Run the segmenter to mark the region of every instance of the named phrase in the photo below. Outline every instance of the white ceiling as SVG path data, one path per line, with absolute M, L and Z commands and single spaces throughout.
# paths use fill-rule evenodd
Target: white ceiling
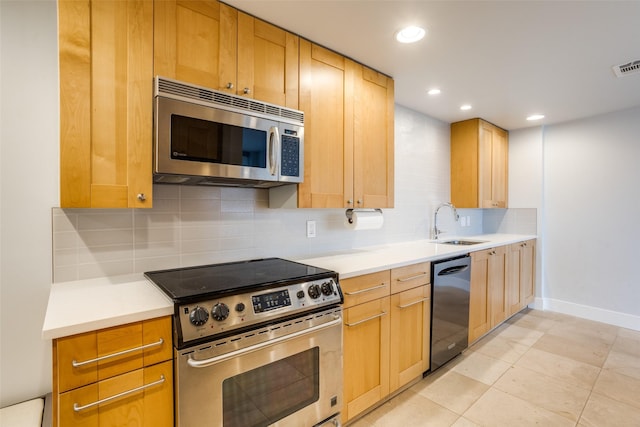
M 640 73 L 617 78 L 610 67 L 640 59 L 640 0 L 616 1 L 477 1 L 329 0 L 224 0 L 228 4 L 341 53 L 393 77 L 395 81 L 395 97 L 397 103 L 446 122 L 453 122 L 479 116 L 509 130 L 568 121 L 640 105 Z M 395 41 L 394 32 L 407 25 L 421 25 L 429 31 L 424 40 L 412 45 L 402 45 Z M 544 114 L 546 118 L 537 122 L 526 122 L 525 117 L 534 113 Z M 439 87 L 443 92 L 436 97 L 426 94 L 431 87 Z M 459 108 L 464 102 L 473 105 L 471 110 L 462 112 Z

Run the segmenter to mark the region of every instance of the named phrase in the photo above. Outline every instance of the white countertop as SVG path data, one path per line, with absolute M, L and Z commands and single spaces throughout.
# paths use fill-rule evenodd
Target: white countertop
M 90 331 L 173 314 L 173 301 L 152 283 L 140 275 L 109 277 L 52 284 L 42 332 L 43 339 L 53 339 Z M 482 241 L 483 243 L 462 246 L 442 244 L 437 244 L 430 240 L 422 240 L 370 247 L 356 248 L 312 258 L 294 259 L 296 261 L 331 270 L 337 271 L 342 279 L 422 262 L 449 258 L 475 251 L 536 238 L 536 235 L 494 234 L 459 237 L 460 240 Z M 455 240 L 449 236 L 444 240 Z
M 158 288 L 141 275 L 109 277 L 52 284 L 42 332 L 42 339 L 53 339 L 90 331 L 173 314 L 173 302 Z
M 448 236 L 442 240 L 460 240 L 479 241 L 484 242 L 472 245 L 452 245 L 436 243 L 432 240 L 424 240 L 405 242 L 373 247 L 357 248 L 330 255 L 294 260 L 319 267 L 337 271 L 342 279 L 427 261 L 434 261 L 453 257 L 475 251 L 537 238 L 535 235 L 503 234 L 488 234 L 486 235 L 453 237 Z

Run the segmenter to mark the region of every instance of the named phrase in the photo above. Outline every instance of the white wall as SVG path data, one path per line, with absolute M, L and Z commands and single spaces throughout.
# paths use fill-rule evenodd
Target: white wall
M 640 271 L 638 267 L 638 244 L 640 240 L 640 166 L 640 107 L 592 118 L 548 127 L 544 133 L 544 268 L 545 304 L 549 308 L 618 324 L 640 330 Z
M 0 163 L 0 305 L 0 407 L 51 391 L 51 343 L 40 339 L 51 279 L 52 250 L 51 245 L 51 207 L 58 203 L 58 160 L 57 52 L 56 3 L 52 1 L 13 1 L 1 0 L 0 5 L 1 80 L 0 129 L 1 134 Z

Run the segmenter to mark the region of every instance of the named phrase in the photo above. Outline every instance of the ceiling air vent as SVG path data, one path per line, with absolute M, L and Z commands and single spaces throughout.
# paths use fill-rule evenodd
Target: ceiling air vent
M 612 68 L 614 72 L 617 77 L 621 77 L 632 74 L 640 73 L 640 60 L 636 60 L 625 64 L 613 66 Z

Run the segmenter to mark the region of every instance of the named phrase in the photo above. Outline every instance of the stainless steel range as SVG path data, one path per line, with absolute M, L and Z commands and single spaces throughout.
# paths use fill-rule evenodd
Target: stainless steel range
M 278 258 L 269 258 L 248 261 L 148 272 L 144 275 L 174 300 L 175 396 L 176 427 L 210 426 L 236 427 L 261 426 L 340 426 L 339 414 L 342 404 L 342 292 L 335 272 Z

